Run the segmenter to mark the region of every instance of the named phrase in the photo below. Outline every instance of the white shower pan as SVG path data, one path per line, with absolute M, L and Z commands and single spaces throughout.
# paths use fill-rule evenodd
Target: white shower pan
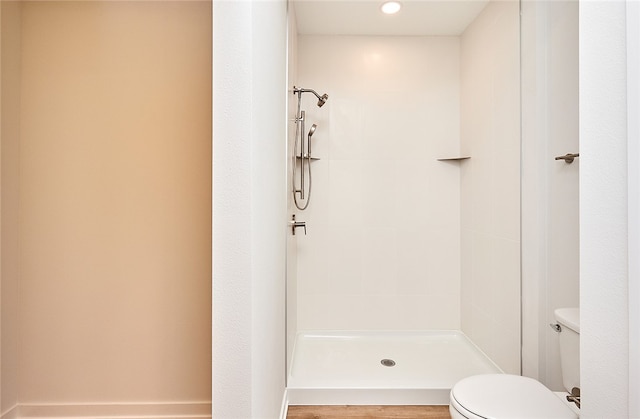
M 297 334 L 288 380 L 288 399 L 291 404 L 448 404 L 450 388 L 459 380 L 470 375 L 503 372 L 460 331 L 438 331 L 383 332 L 375 331 L 308 331 Z

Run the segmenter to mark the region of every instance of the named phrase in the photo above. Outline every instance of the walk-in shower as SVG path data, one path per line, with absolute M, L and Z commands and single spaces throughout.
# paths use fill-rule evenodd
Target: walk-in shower
M 293 88 L 298 101 L 289 103 L 289 175 L 293 174 L 293 190 L 288 217 L 306 222 L 307 235 L 289 236 L 287 255 L 287 384 L 291 403 L 447 404 L 450 386 L 468 375 L 496 372 L 520 373 L 520 288 L 519 183 L 520 163 L 519 106 L 519 10 L 517 2 L 406 2 L 403 13 L 369 24 L 335 27 L 341 19 L 331 19 L 331 32 L 313 25 L 318 14 L 341 13 L 340 7 L 364 8 L 371 5 L 372 10 L 342 10 L 343 15 L 373 16 L 380 11 L 376 2 L 290 2 L 289 11 L 289 86 L 323 86 L 332 96 L 327 106 L 301 108 L 300 101 L 308 90 L 323 106 L 328 98 L 308 89 Z M 314 202 L 307 209 L 310 185 L 311 139 L 322 138 L 313 144 L 313 178 Z M 397 19 L 431 13 L 419 22 L 415 31 Z M 454 7 L 462 10 L 437 13 L 437 7 Z M 417 32 L 433 27 L 433 33 Z M 314 121 L 309 130 L 304 121 Z M 440 23 L 450 22 L 448 30 Z
M 294 161 L 292 162 L 293 172 L 292 181 L 293 197 L 295 205 L 299 210 L 305 210 L 309 205 L 311 196 L 312 182 L 311 162 L 313 159 L 311 152 L 311 138 L 318 126 L 314 122 L 305 140 L 305 128 L 306 112 L 301 109 L 303 93 L 313 93 L 318 99 L 317 106 L 322 107 L 328 99 L 328 94 L 319 95 L 314 89 L 297 88 L 294 85 L 293 92 L 297 97 L 297 111 L 294 120 L 296 127 L 295 141 L 293 156 Z M 297 170 L 298 163 L 300 176 L 298 180 L 297 174 Z

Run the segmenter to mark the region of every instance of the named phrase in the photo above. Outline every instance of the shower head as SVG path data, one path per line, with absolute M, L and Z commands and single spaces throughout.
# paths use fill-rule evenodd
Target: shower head
M 326 93 L 322 95 L 317 98 L 319 99 L 317 105 L 318 107 L 322 107 L 326 102 L 328 98 L 328 96 Z
M 296 88 L 294 85 L 294 91 L 293 89 L 294 94 L 298 94 L 300 97 L 302 93 L 308 92 L 313 93 L 318 99 L 317 107 L 322 107 L 326 102 L 329 96 L 326 93 L 321 96 L 317 92 L 312 89 Z
M 314 133 L 317 127 L 317 124 L 313 124 L 308 134 L 308 135 L 309 140 Z

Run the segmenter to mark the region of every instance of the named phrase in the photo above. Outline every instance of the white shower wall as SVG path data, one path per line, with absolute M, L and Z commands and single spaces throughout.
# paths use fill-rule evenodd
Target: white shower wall
M 330 94 L 327 104 L 319 110 L 312 95 L 303 99 L 303 109 L 307 110 L 306 132 L 313 122 L 319 125 L 312 139 L 312 154 L 322 160 L 312 162 L 312 195 L 309 208 L 296 217 L 307 222 L 307 235 L 297 235 L 298 297 L 297 321 L 299 330 L 311 329 L 358 330 L 460 329 L 460 163 L 440 162 L 437 158 L 458 156 L 460 140 L 460 42 L 458 37 L 371 37 L 349 36 L 298 36 L 298 85 Z
M 518 2 L 491 2 L 461 36 L 462 123 L 461 149 L 472 158 L 463 165 L 461 173 L 462 219 L 462 274 L 461 278 L 462 330 L 495 362 L 507 372 L 520 374 L 520 139 L 519 6 Z

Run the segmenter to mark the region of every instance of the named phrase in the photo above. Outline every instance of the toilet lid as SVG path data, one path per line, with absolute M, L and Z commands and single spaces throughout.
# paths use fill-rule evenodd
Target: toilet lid
M 527 377 L 505 374 L 489 374 L 468 377 L 455 384 L 451 391 L 451 398 L 458 406 L 479 417 L 501 419 L 499 418 L 542 419 L 577 419 L 576 415 L 552 392 L 536 380 Z

